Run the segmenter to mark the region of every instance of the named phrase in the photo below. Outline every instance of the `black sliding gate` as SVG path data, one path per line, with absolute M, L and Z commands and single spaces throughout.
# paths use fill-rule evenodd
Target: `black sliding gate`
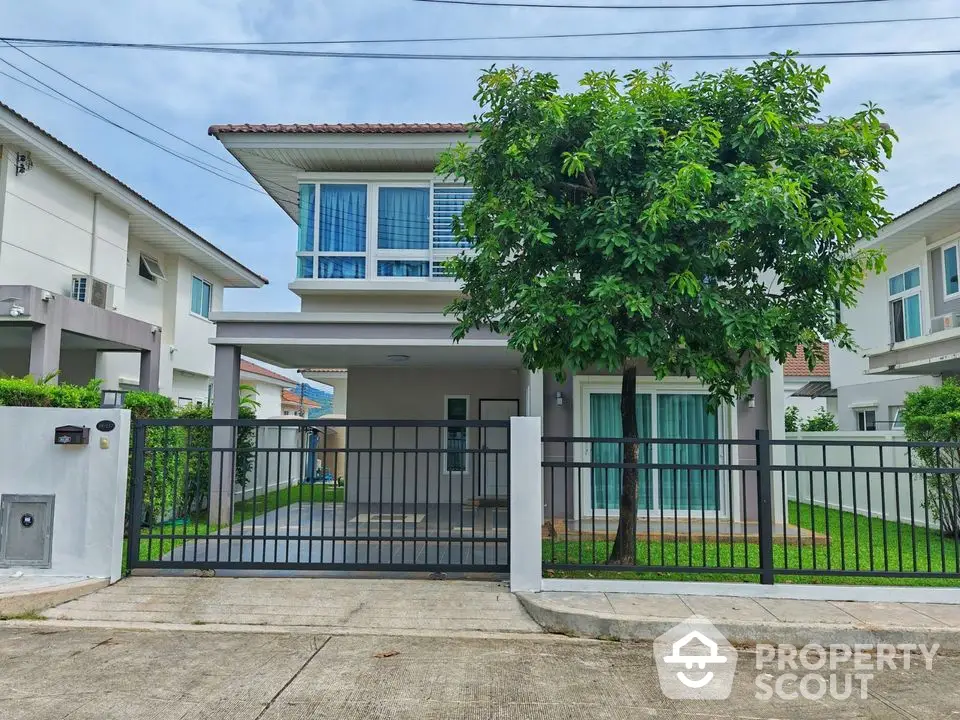
M 276 420 L 173 420 L 135 420 L 128 495 L 126 564 L 128 569 L 330 570 L 506 572 L 508 568 L 509 421 L 434 421 Z

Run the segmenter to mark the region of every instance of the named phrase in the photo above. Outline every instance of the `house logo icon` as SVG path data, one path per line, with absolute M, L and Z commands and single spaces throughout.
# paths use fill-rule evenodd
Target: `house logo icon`
M 661 688 L 666 697 L 677 700 L 694 699 L 702 700 L 725 699 L 731 695 L 738 653 L 706 618 L 694 616 L 666 632 L 654 641 L 654 651 Z

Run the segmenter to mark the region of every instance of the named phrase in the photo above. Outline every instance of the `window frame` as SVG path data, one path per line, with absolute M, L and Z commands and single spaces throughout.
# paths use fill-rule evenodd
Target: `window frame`
M 213 284 L 202 277 L 197 275 L 192 275 L 191 286 L 191 297 L 190 314 L 197 318 L 201 318 L 210 322 L 209 314 L 213 311 L 212 305 L 213 297 Z M 201 307 L 200 311 L 195 311 L 193 307 L 193 287 L 194 281 L 199 281 L 202 285 L 208 289 L 209 293 L 207 303 L 207 313 L 205 316 L 202 312 L 203 301 L 201 295 Z
M 470 446 L 469 433 L 469 427 L 464 426 L 463 469 L 455 468 L 451 470 L 448 465 L 448 457 L 450 453 L 450 426 L 445 426 L 443 436 L 444 440 L 441 448 L 442 456 L 442 464 L 441 471 L 443 475 L 452 475 L 465 476 L 470 475 L 470 464 L 468 460 Z M 450 421 L 449 412 L 449 405 L 451 400 L 463 400 L 465 404 L 464 422 L 469 421 L 470 417 L 470 395 L 444 395 L 444 421 Z
M 941 267 L 943 278 L 943 298 L 945 301 L 960 298 L 960 243 L 955 241 L 946 243 L 940 247 Z M 956 260 L 958 275 L 958 290 L 952 293 L 948 291 L 947 280 L 948 276 L 947 269 L 946 251 L 949 249 L 954 249 L 956 256 Z
M 395 282 L 452 281 L 451 276 L 442 274 L 440 267 L 449 257 L 463 252 L 467 248 L 439 249 L 434 247 L 435 186 L 450 187 L 450 183 L 432 173 L 305 173 L 298 176 L 298 186 L 315 185 L 312 225 L 313 237 L 312 250 L 296 250 L 295 281 L 355 282 L 364 280 Z M 322 185 L 364 185 L 366 189 L 366 234 L 364 251 L 321 251 L 319 235 Z M 428 190 L 427 245 L 426 249 L 379 249 L 379 201 L 381 188 L 415 188 Z M 320 259 L 324 257 L 343 257 L 364 258 L 364 278 L 326 278 L 319 275 Z M 379 263 L 391 261 L 426 262 L 426 275 L 400 276 L 379 275 Z M 300 258 L 311 258 L 313 262 L 312 276 L 300 277 Z
M 138 276 L 150 282 L 156 283 L 158 281 L 166 281 L 166 276 L 160 263 L 156 258 L 145 253 L 141 252 L 139 255 L 138 270 Z M 143 273 L 145 269 L 147 274 Z
M 886 287 L 888 299 L 888 316 L 890 327 L 890 343 L 904 342 L 924 336 L 924 318 L 922 294 L 923 280 L 923 273 L 920 264 L 906 268 L 899 273 L 889 273 L 886 277 Z M 907 319 L 905 311 L 906 300 L 914 296 L 918 298 L 917 302 L 919 315 L 919 334 L 912 336 L 907 336 Z M 894 293 L 890 293 L 890 282 L 894 279 L 901 276 L 906 280 L 906 274 L 917 271 L 918 282 L 916 286 Z M 904 333 L 903 340 L 896 340 L 896 325 L 894 311 L 894 305 L 899 302 L 901 308 Z
M 877 406 L 871 406 L 867 407 L 852 408 L 855 415 L 855 422 L 857 431 L 871 432 L 877 430 L 877 421 L 876 416 L 877 410 Z M 873 428 L 867 428 L 868 424 L 866 416 L 869 413 L 873 414 Z M 861 415 L 863 417 L 863 421 L 861 424 Z

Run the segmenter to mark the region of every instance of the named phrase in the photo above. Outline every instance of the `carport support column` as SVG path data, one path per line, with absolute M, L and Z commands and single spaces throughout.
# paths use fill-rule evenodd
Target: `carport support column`
M 213 427 L 211 465 L 209 515 L 211 525 L 229 525 L 232 519 L 232 506 L 236 460 L 236 428 L 233 424 Z M 214 420 L 236 420 L 238 416 L 240 375 L 240 347 L 218 344 L 215 349 L 213 404 L 212 416 Z M 227 449 L 219 451 L 215 448 Z
M 61 339 L 62 335 L 61 327 L 58 322 L 51 322 L 32 327 L 29 363 L 29 374 L 38 380 L 59 370 L 60 366 Z M 57 384 L 59 378 L 53 377 L 50 382 Z
M 510 587 L 512 592 L 539 592 L 541 588 L 542 570 L 541 528 L 542 512 L 542 488 L 543 482 L 541 417 L 513 417 L 510 421 L 510 521 L 509 533 Z
M 141 350 L 140 357 L 139 386 L 141 390 L 153 392 L 159 392 L 160 357 L 159 350 Z

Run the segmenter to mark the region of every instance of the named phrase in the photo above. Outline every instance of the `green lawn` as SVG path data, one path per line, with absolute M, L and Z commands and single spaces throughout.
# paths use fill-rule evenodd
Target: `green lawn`
M 823 508 L 815 508 L 791 502 L 788 509 L 790 522 L 817 532 L 816 545 L 808 538 L 798 545 L 796 534 L 788 535 L 785 543 L 782 534 L 774 538 L 774 566 L 780 568 L 829 569 L 866 570 L 909 572 L 958 572 L 958 542 L 922 528 Z M 673 572 L 616 571 L 603 569 L 546 570 L 547 577 L 613 577 L 621 579 L 644 579 L 757 582 L 758 573 L 695 572 L 698 567 L 759 567 L 759 544 L 721 538 L 719 544 L 716 540 L 692 541 L 638 541 L 637 566 L 677 565 L 693 568 L 693 571 Z M 543 541 L 543 558 L 545 563 L 566 564 L 604 564 L 612 546 L 612 540 L 565 542 L 561 538 Z M 899 578 L 778 574 L 776 582 L 952 586 L 960 585 L 960 574 L 955 578 Z M 886 556 L 883 550 L 886 535 Z
M 236 503 L 234 507 L 233 524 L 247 521 L 272 510 L 301 502 L 320 502 L 343 503 L 345 490 L 341 487 L 336 488 L 326 485 L 305 484 L 283 489 Z M 188 519 L 165 523 L 161 526 L 142 529 L 141 536 L 169 536 L 162 539 L 141 538 L 139 549 L 139 560 L 157 560 L 165 554 L 187 541 L 214 533 L 220 528 L 216 525 L 210 525 L 207 521 L 207 512 L 195 514 Z M 127 539 L 123 543 L 122 573 L 127 574 Z

